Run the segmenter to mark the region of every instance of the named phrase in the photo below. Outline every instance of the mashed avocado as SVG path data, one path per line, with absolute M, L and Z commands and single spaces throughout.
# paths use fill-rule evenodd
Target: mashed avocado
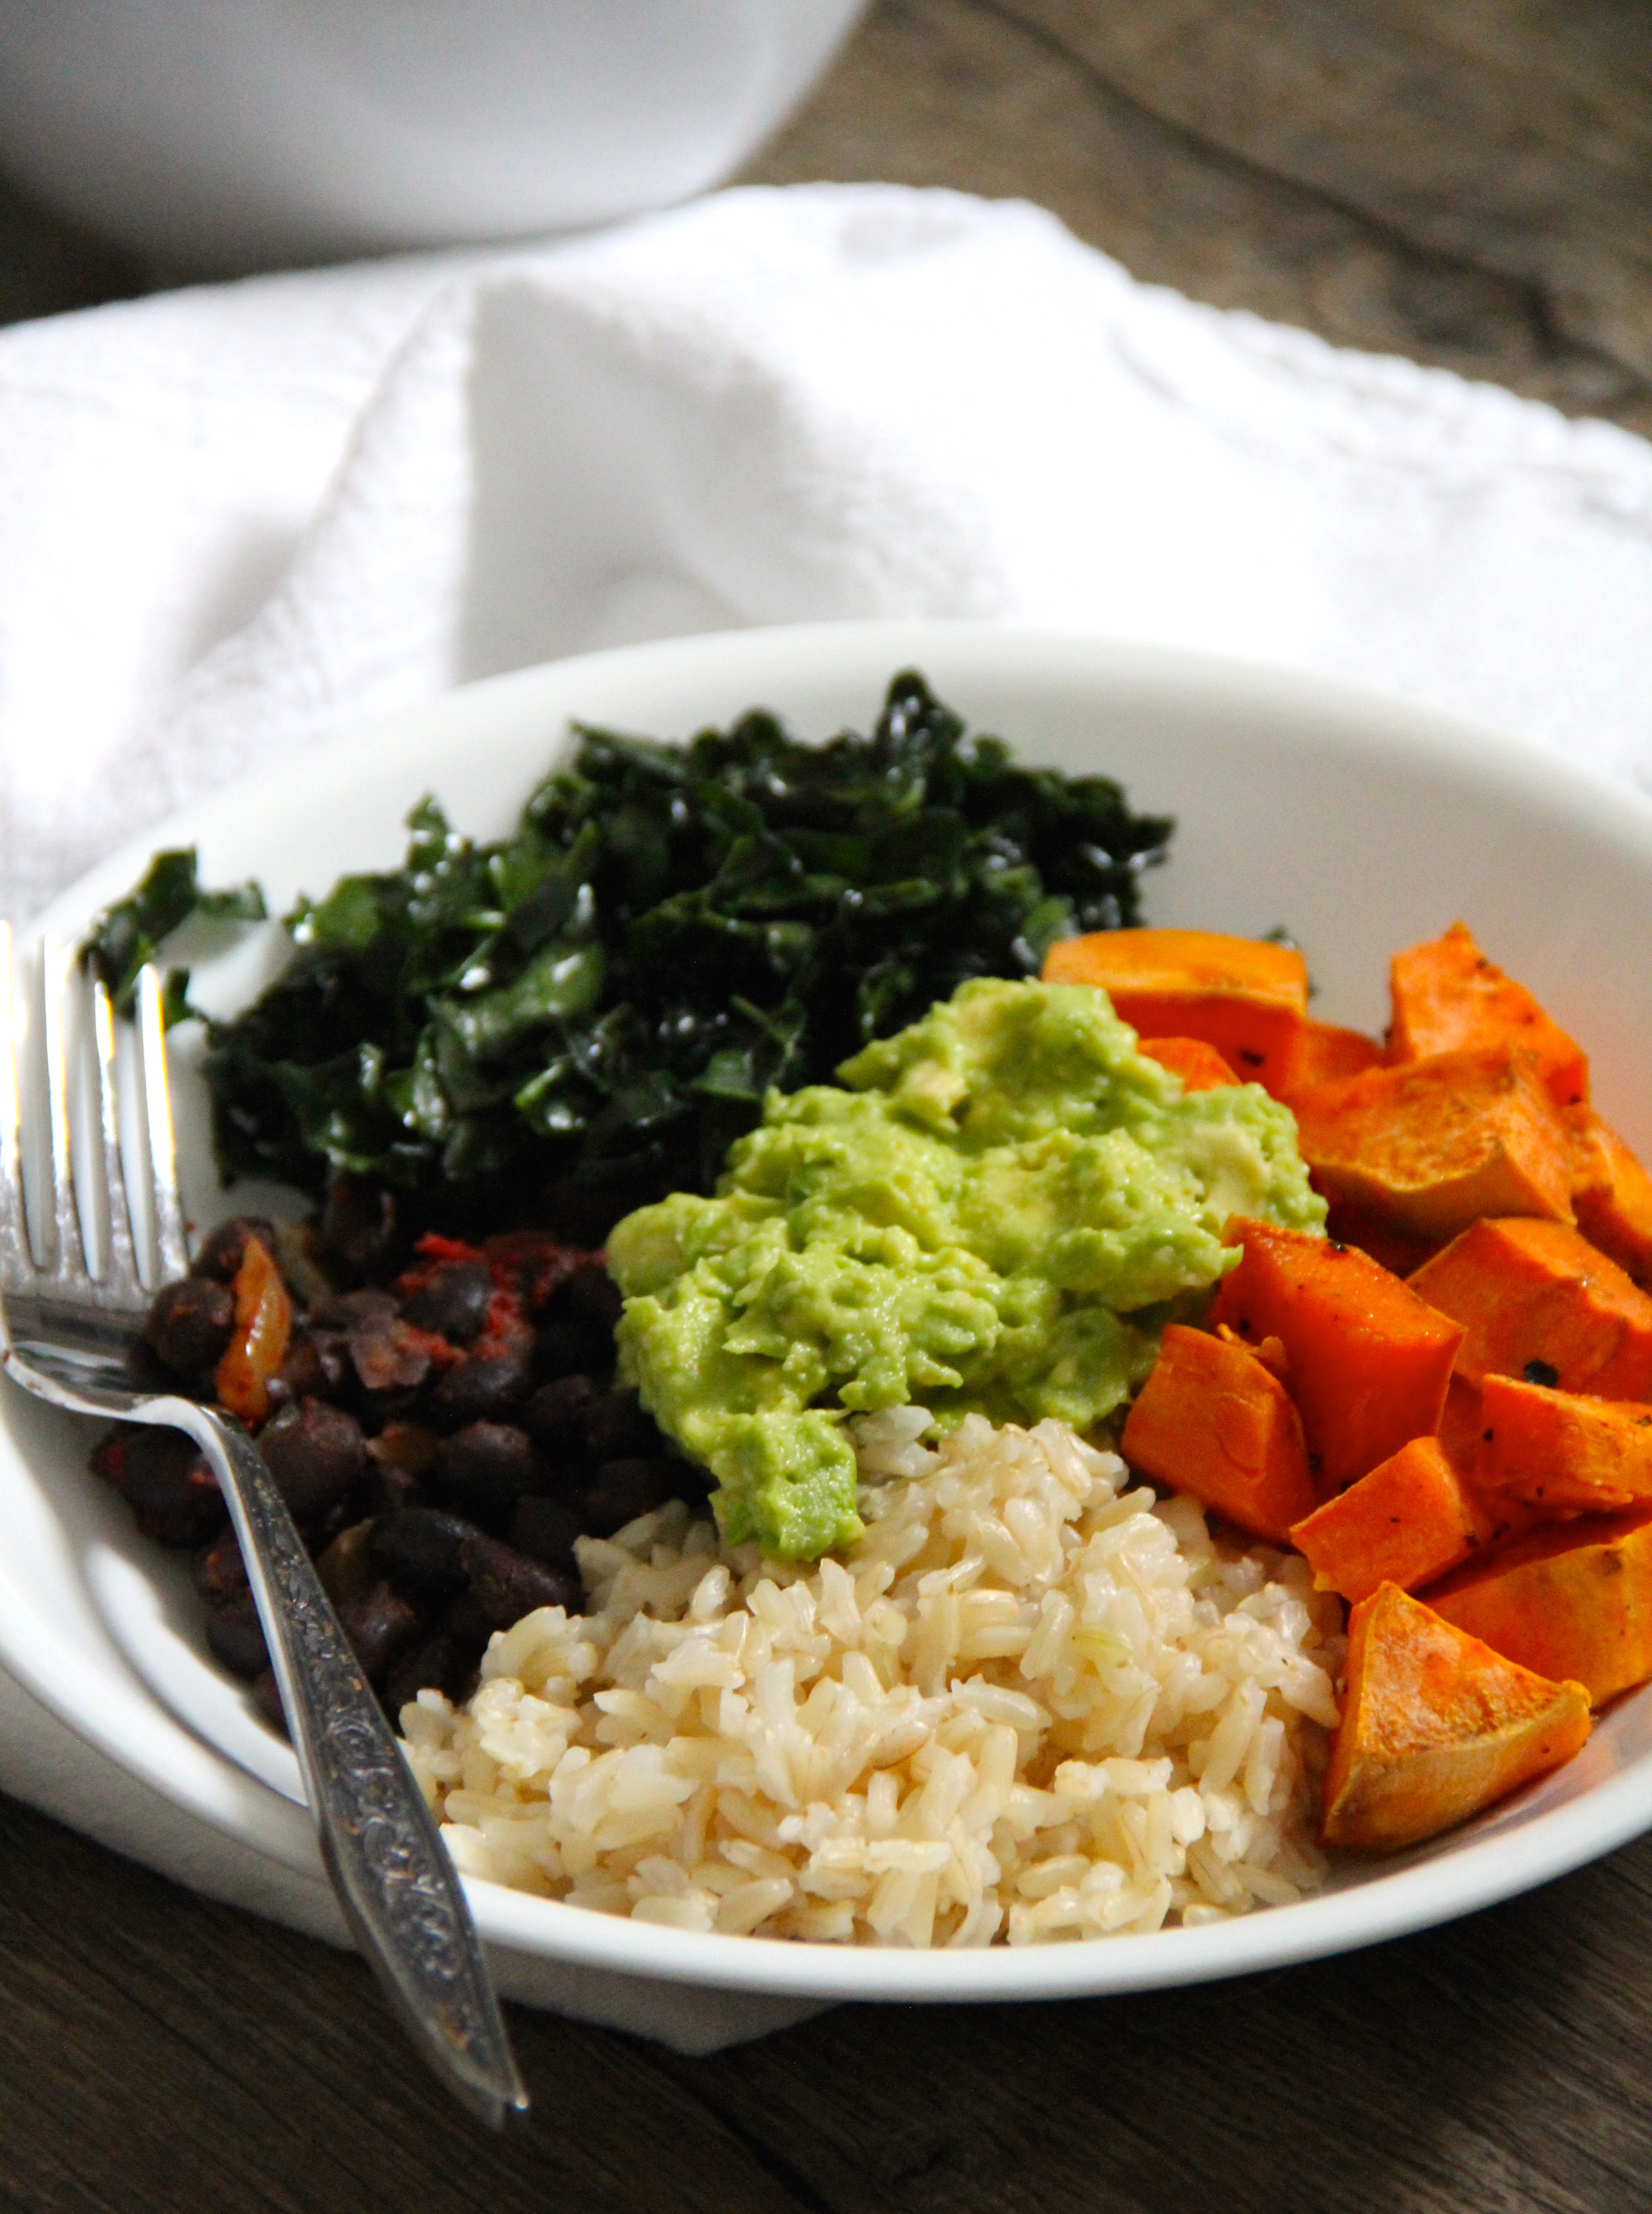
M 840 1067 L 842 1084 L 768 1096 L 762 1126 L 733 1146 L 715 1197 L 680 1193 L 627 1217 L 611 1233 L 608 1259 L 627 1299 L 619 1336 L 621 1365 L 658 1423 L 719 1478 L 714 1505 L 725 1537 L 783 1557 L 811 1558 L 859 1536 L 855 1467 L 843 1415 L 921 1401 L 945 1420 L 977 1409 L 998 1422 L 1056 1416 L 1083 1430 L 1118 1406 L 1151 1367 L 1162 1324 L 1238 1258 L 1219 1241 L 1232 1213 L 1318 1230 L 1325 1208 L 1309 1187 L 1290 1114 L 1253 1084 L 1184 1095 L 1178 1079 L 1135 1050 L 1135 1037 L 1097 988 L 981 980 Z

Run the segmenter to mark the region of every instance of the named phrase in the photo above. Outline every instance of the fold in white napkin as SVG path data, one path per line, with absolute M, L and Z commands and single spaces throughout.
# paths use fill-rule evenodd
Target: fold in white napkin
M 1338 353 L 1314 338 L 1145 288 L 1034 208 L 892 187 L 737 191 L 592 239 L 503 254 L 416 260 L 180 293 L 0 333 L 0 912 L 26 914 L 110 847 L 193 794 L 454 683 L 570 651 L 669 633 L 811 618 L 917 615 L 1011 618 L 1237 650 L 1354 676 L 1484 720 L 1652 785 L 1652 446 L 1407 362 Z M 69 1742 L 50 1764 L 0 1701 L 0 1782 L 209 1890 L 254 1899 L 182 1816 L 128 1796 L 112 1819 L 96 1758 Z

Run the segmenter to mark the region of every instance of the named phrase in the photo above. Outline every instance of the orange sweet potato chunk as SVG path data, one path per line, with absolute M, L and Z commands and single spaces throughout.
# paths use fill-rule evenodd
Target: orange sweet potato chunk
M 1559 1514 L 1620 1510 L 1652 1499 L 1652 1405 L 1583 1396 L 1512 1379 L 1487 1376 L 1482 1396 L 1482 1434 L 1476 1472 L 1483 1489 L 1526 1501 L 1551 1519 Z
M 1216 1049 L 1202 1039 L 1189 1037 L 1145 1037 L 1139 1040 L 1139 1050 L 1179 1078 L 1185 1093 L 1235 1086 L 1242 1080 Z
M 1527 1532 L 1542 1519 L 1540 1513 L 1525 1502 L 1487 1489 L 1480 1480 L 1479 1459 L 1484 1428 L 1481 1390 L 1454 1373 L 1435 1434 L 1475 1510 L 1486 1549 Z
M 1385 1581 L 1410 1592 L 1437 1579 L 1472 1555 L 1491 1535 L 1491 1526 L 1436 1436 L 1416 1439 L 1290 1529 L 1290 1539 L 1314 1569 L 1316 1587 L 1335 1591 L 1352 1603 L 1367 1599 Z
M 1142 1038 L 1180 1037 L 1200 1038 L 1220 1052 L 1242 1080 L 1257 1080 L 1272 1087 L 1290 1065 L 1306 1016 L 1306 968 L 1300 951 L 1268 942 L 1194 931 L 1141 929 L 1101 932 L 1057 941 L 1048 951 L 1042 976 L 1046 982 L 1095 985 L 1107 991 L 1117 1012 Z
M 1235 1218 L 1224 1235 L 1243 1249 L 1240 1264 L 1221 1281 L 1208 1314 L 1212 1327 L 1227 1326 L 1249 1344 L 1278 1337 L 1288 1355 L 1289 1390 L 1300 1414 L 1318 1490 L 1325 1497 L 1367 1472 L 1413 1438 L 1432 1434 L 1441 1417 L 1462 1326 L 1435 1311 L 1405 1283 L 1353 1248 L 1260 1221 Z
M 1480 1389 L 1453 1373 L 1435 1433 L 1461 1477 L 1470 1474 L 1477 1457 L 1482 1426 Z
M 1303 1024 L 1292 1063 L 1273 1088 L 1276 1095 L 1288 1104 L 1294 1093 L 1316 1085 L 1354 1076 L 1383 1061 L 1382 1048 L 1365 1034 L 1309 1019 Z
M 1478 1387 L 1488 1374 L 1521 1377 L 1539 1363 L 1541 1380 L 1560 1389 L 1621 1399 L 1652 1398 L 1652 1297 L 1635 1286 L 1625 1272 L 1569 1225 L 1528 1219 L 1485 1220 L 1472 1226 L 1409 1278 L 1410 1287 L 1433 1307 L 1463 1324 L 1465 1333 L 1457 1357 L 1458 1373 Z
M 1576 1143 L 1572 1202 L 1578 1226 L 1591 1243 L 1619 1263 L 1641 1288 L 1652 1288 L 1652 1178 L 1624 1141 L 1588 1106 L 1575 1110 L 1569 1116 Z
M 1336 1242 L 1356 1247 L 1397 1276 L 1408 1277 L 1441 1248 L 1445 1240 L 1426 1238 L 1359 1208 L 1344 1200 L 1328 1194 L 1326 1234 Z
M 1164 1331 L 1159 1360 L 1132 1406 L 1120 1442 L 1125 1460 L 1154 1483 L 1193 1496 L 1242 1528 L 1274 1542 L 1285 1543 L 1291 1526 L 1311 1509 L 1315 1496 L 1300 1417 L 1283 1387 L 1260 1359 L 1243 1345 L 1174 1324 Z
M 1581 1681 L 1549 1679 L 1509 1660 L 1389 1582 L 1355 1608 L 1350 1620 L 1345 1702 L 1325 1780 L 1323 1836 L 1327 1844 L 1371 1852 L 1395 1851 L 1453 1826 L 1575 1755 L 1591 1728 L 1588 1690 Z
M 1588 1097 L 1588 1059 L 1576 1043 L 1550 1019 L 1530 993 L 1505 975 L 1481 952 L 1465 926 L 1459 921 L 1440 938 L 1395 955 L 1391 971 L 1393 1018 L 1387 1041 L 1387 1059 L 1397 1064 L 1458 1049 L 1508 1044 L 1562 1109 L 1582 1104 Z
M 1539 1527 L 1459 1569 L 1427 1592 L 1428 1603 L 1443 1618 L 1525 1668 L 1583 1683 L 1594 1706 L 1652 1676 L 1652 1506 L 1643 1506 L 1618 1514 L 1591 1516 Z
M 1301 1091 L 1292 1098 L 1302 1154 L 1320 1190 L 1423 1238 L 1448 1238 L 1483 1215 L 1530 1215 L 1570 1222 L 1575 1151 L 1571 1133 L 1547 1093 L 1506 1044 L 1436 1055 Z

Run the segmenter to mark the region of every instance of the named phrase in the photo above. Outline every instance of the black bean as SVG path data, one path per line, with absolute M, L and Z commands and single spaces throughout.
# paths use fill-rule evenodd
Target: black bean
M 216 1280 L 226 1285 L 232 1283 L 242 1260 L 248 1241 L 255 1238 L 272 1256 L 277 1238 L 273 1224 L 266 1218 L 236 1215 L 223 1221 L 211 1233 L 192 1266 L 193 1275 Z
M 380 1318 L 394 1318 L 400 1313 L 399 1305 L 394 1294 L 382 1288 L 368 1287 L 343 1292 L 312 1312 L 311 1321 L 321 1328 L 346 1334 L 356 1324 Z
M 394 1462 L 380 1460 L 370 1454 L 367 1476 L 360 1495 L 364 1512 L 374 1516 L 388 1516 L 427 1503 L 425 1487 L 409 1471 Z
M 439 1508 L 419 1506 L 376 1520 L 370 1542 L 371 1557 L 382 1573 L 413 1594 L 437 1598 L 459 1591 L 466 1580 L 460 1553 L 467 1539 L 478 1533 L 477 1526 L 460 1514 Z
M 439 1631 L 455 1639 L 479 1657 L 488 1641 L 494 1626 L 489 1615 L 473 1591 L 468 1587 L 449 1602 L 437 1624 Z
M 494 1628 L 505 1629 L 537 1608 L 560 1605 L 577 1612 L 584 1601 L 578 1579 L 534 1560 L 493 1538 L 480 1535 L 467 1541 L 462 1551 L 471 1592 Z
M 290 1732 L 278 1682 L 272 1668 L 266 1667 L 252 1681 L 250 1696 L 260 1713 L 284 1736 L 290 1736 Z
M 192 1574 L 196 1589 L 209 1603 L 215 1604 L 248 1587 L 248 1576 L 239 1544 L 232 1529 L 226 1529 L 203 1546 L 196 1556 Z
M 520 1231 L 494 1234 L 483 1241 L 482 1254 L 496 1275 L 502 1273 L 510 1281 L 525 1312 L 536 1318 L 551 1302 L 582 1256 L 544 1231 Z
M 304 1532 L 306 1541 L 313 1554 L 324 1550 L 364 1517 L 359 1490 L 352 1487 L 319 1517 L 307 1525 Z
M 206 1624 L 206 1638 L 211 1652 L 230 1673 L 250 1681 L 271 1665 L 263 1630 L 249 1590 L 231 1595 L 210 1610 Z
M 468 1346 L 485 1327 L 496 1289 L 492 1274 L 484 1261 L 456 1260 L 437 1266 L 423 1285 L 404 1301 L 403 1312 L 407 1321 L 422 1329 L 440 1334 L 455 1344 Z
M 527 1492 L 541 1488 L 543 1481 L 527 1433 L 510 1424 L 475 1421 L 443 1442 L 432 1471 L 432 1482 L 438 1495 L 484 1525 L 508 1515 L 517 1499 Z
M 515 1549 L 547 1565 L 572 1573 L 575 1570 L 574 1541 L 587 1527 L 582 1511 L 568 1501 L 544 1495 L 533 1495 L 520 1499 L 514 1510 L 509 1529 L 509 1541 Z
M 125 1496 L 142 1533 L 166 1545 L 194 1546 L 220 1528 L 226 1513 L 215 1476 L 193 1440 L 179 1431 L 147 1428 L 120 1435 L 95 1457 L 94 1465 Z
M 386 1189 L 340 1175 L 329 1186 L 321 1216 L 321 1234 L 324 1269 L 333 1280 L 354 1285 L 383 1277 L 394 1265 L 398 1240 L 395 1196 Z
M 378 1578 L 379 1572 L 370 1548 L 375 1524 L 370 1518 L 353 1522 L 338 1532 L 323 1548 L 317 1549 L 315 1562 L 317 1574 L 327 1594 L 336 1607 L 347 1598 L 364 1593 Z
M 234 1326 L 235 1300 L 228 1284 L 205 1277 L 190 1276 L 162 1287 L 152 1302 L 144 1333 L 145 1341 L 168 1367 L 180 1375 L 194 1376 L 214 1368 L 229 1343 Z
M 589 1260 L 572 1271 L 562 1290 L 558 1303 L 560 1312 L 590 1324 L 610 1343 L 622 1310 L 623 1298 L 616 1283 L 602 1263 Z
M 360 1424 L 346 1410 L 312 1398 L 281 1408 L 260 1433 L 259 1447 L 288 1506 L 299 1520 L 321 1515 L 339 1504 L 358 1482 L 365 1470 L 365 1445 Z
M 526 1406 L 525 1421 L 530 1434 L 547 1455 L 555 1460 L 584 1453 L 584 1418 L 603 1395 L 589 1375 L 575 1374 L 557 1379 L 536 1390 Z
M 400 1422 L 388 1424 L 368 1445 L 369 1456 L 382 1464 L 394 1465 L 416 1477 L 425 1476 L 432 1466 L 441 1440 L 435 1431 L 417 1423 Z
M 427 1393 L 422 1387 L 398 1388 L 382 1391 L 366 1391 L 360 1393 L 357 1407 L 364 1428 L 370 1432 L 394 1426 L 406 1426 L 423 1415 Z
M 388 1514 L 426 1502 L 420 1478 L 431 1469 L 440 1440 L 437 1433 L 414 1422 L 393 1422 L 368 1443 L 368 1471 L 363 1501 L 374 1514 Z
M 381 1581 L 366 1592 L 346 1599 L 337 1608 L 340 1621 L 366 1677 L 376 1685 L 383 1679 L 392 1667 L 419 1642 L 425 1627 L 419 1612 L 407 1599 L 393 1590 L 389 1583 Z
M 585 1323 L 577 1319 L 552 1321 L 536 1333 L 534 1353 L 535 1371 L 542 1379 L 559 1379 L 572 1373 L 607 1373 L 612 1368 L 614 1359 L 612 1341 Z
M 351 1361 L 364 1390 L 373 1394 L 408 1393 L 424 1383 L 431 1368 L 431 1349 L 423 1336 L 393 1310 L 388 1314 L 377 1310 L 353 1318 L 346 1334 Z
M 133 1424 L 122 1424 L 107 1432 L 92 1450 L 89 1462 L 91 1471 L 118 1491 L 124 1491 L 124 1471 L 128 1449 L 144 1433 L 140 1427 Z
M 422 1642 L 388 1673 L 382 1701 L 394 1722 L 398 1720 L 401 1708 L 413 1702 L 420 1689 L 435 1689 L 456 1703 L 467 1699 L 475 1683 L 480 1645 L 439 1630 L 433 1636 Z
M 609 1536 L 638 1517 L 656 1509 L 679 1495 L 683 1464 L 663 1458 L 629 1457 L 609 1461 L 599 1469 L 597 1479 L 585 1494 L 581 1506 L 589 1531 L 596 1536 Z
M 643 1410 L 634 1389 L 606 1393 L 587 1407 L 581 1418 L 582 1434 L 590 1459 L 600 1464 L 609 1460 L 658 1455 L 664 1440 L 652 1417 Z
M 338 1330 L 299 1327 L 292 1333 L 282 1367 L 272 1390 L 278 1385 L 281 1396 L 294 1400 L 307 1397 L 338 1400 L 354 1382 L 345 1336 Z
M 440 1428 L 453 1428 L 480 1420 L 495 1420 L 521 1406 L 532 1389 L 531 1340 L 517 1348 L 499 1354 L 472 1355 L 445 1372 L 429 1396 L 429 1416 Z
M 177 1390 L 178 1374 L 163 1362 L 142 1336 L 132 1340 L 126 1353 L 125 1364 L 133 1389 L 156 1397 Z M 195 1388 L 191 1396 L 211 1396 L 207 1377 L 202 1376 L 193 1379 Z

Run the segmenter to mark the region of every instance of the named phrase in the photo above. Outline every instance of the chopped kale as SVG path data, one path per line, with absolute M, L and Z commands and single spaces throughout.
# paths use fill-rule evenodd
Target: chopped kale
M 218 892 L 200 888 L 195 847 L 157 852 L 142 881 L 128 896 L 102 912 L 95 920 L 83 952 L 107 988 L 118 1013 L 130 1017 L 138 976 L 167 940 L 187 922 L 195 919 L 242 923 L 264 920 L 266 911 L 262 892 L 254 883 Z M 186 1012 L 187 972 L 177 971 L 168 979 L 167 1000 L 168 1018 L 174 1020 Z
M 806 746 L 762 711 L 678 746 L 582 727 L 571 763 L 541 784 L 509 841 L 476 845 L 453 829 L 432 798 L 415 808 L 404 868 L 347 878 L 286 918 L 296 950 L 285 974 L 240 1018 L 209 1025 L 206 1063 L 221 1168 L 319 1190 L 340 1170 L 398 1187 L 429 1214 L 523 1216 L 550 1190 L 577 1194 L 598 1224 L 671 1188 L 708 1188 L 731 1139 L 757 1121 L 764 1091 L 821 1080 L 869 1040 L 901 1028 L 972 976 L 1034 976 L 1055 937 L 1135 922 L 1140 870 L 1163 858 L 1172 823 L 1131 814 L 1116 783 L 1019 767 L 997 739 L 975 736 L 909 672 L 896 677 L 874 732 Z M 135 897 L 103 920 L 96 951 L 128 982 L 162 920 L 154 886 L 164 855 Z

